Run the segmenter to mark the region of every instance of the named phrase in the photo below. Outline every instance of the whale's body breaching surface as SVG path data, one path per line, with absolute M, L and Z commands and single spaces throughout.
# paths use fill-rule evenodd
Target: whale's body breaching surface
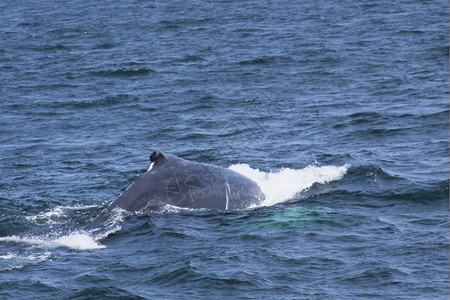
M 240 209 L 258 205 L 265 199 L 265 195 L 254 181 L 232 170 L 208 164 L 189 161 L 170 154 L 164 154 L 157 150 L 150 155 L 151 165 L 148 171 L 139 178 L 132 184 L 94 219 L 93 225 L 106 220 L 113 209 L 118 208 L 133 212 L 157 209 L 167 204 L 180 207 L 193 208 L 212 208 L 224 210 L 233 209 Z

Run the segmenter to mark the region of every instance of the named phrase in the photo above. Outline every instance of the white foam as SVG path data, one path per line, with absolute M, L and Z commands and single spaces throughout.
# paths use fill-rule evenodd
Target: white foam
M 94 238 L 88 234 L 84 232 L 74 232 L 65 235 L 55 236 L 24 236 L 24 237 L 13 235 L 14 236 L 2 237 L 0 238 L 0 242 L 12 242 L 29 244 L 35 246 L 42 248 L 49 249 L 54 249 L 60 247 L 65 247 L 77 250 L 89 250 L 105 248 L 105 246 L 100 244 L 96 242 Z
M 56 224 L 61 223 L 56 221 L 59 218 L 64 216 L 69 211 L 74 210 L 78 210 L 89 209 L 97 206 L 93 205 L 87 205 L 85 206 L 58 206 L 52 209 L 51 211 L 39 213 L 38 215 L 29 216 L 25 216 L 25 219 L 32 222 L 43 224 L 41 223 L 50 224 Z
M 90 232 L 96 235 L 94 237 L 95 242 L 105 238 L 111 234 L 115 233 L 121 229 L 121 225 L 120 225 L 123 221 L 125 217 L 129 212 L 121 208 L 117 207 L 113 209 L 112 209 L 110 215 L 107 220 L 106 219 L 104 226 L 105 224 L 106 231 L 102 232 L 98 232 L 98 230 L 94 229 Z
M 230 166 L 229 169 L 237 172 L 255 181 L 260 187 L 266 198 L 260 206 L 269 206 L 283 202 L 290 199 L 296 194 L 310 187 L 315 183 L 319 183 L 321 184 L 341 179 L 346 173 L 350 165 L 339 166 L 309 166 L 303 169 L 298 169 L 298 170 L 286 168 L 274 173 L 270 172 L 265 172 L 252 168 L 247 164 L 236 164 Z
M 170 213 L 189 212 L 196 212 L 204 210 L 206 211 L 209 209 L 203 208 L 194 208 L 177 206 L 169 204 L 165 204 L 157 211 L 160 213 Z
M 0 255 L 0 271 L 9 271 L 15 269 L 19 269 L 27 265 L 31 264 L 35 264 L 46 260 L 50 258 L 52 254 L 50 252 L 46 252 L 37 254 L 21 254 L 9 252 L 5 255 Z
M 88 250 L 105 248 L 105 246 L 97 243 L 95 239 L 89 235 L 85 233 L 80 232 L 76 232 L 69 235 L 62 236 L 54 240 L 53 239 L 53 243 L 58 246 L 62 246 L 67 247 L 72 249 L 83 250 Z
M 39 215 L 27 216 L 24 218 L 28 220 L 28 221 L 37 222 L 44 222 L 48 224 L 53 224 L 58 223 L 52 220 L 53 217 L 60 217 L 63 213 L 62 208 L 60 207 L 56 207 L 51 211 L 38 214 Z
M 46 252 L 38 254 L 20 255 L 15 253 L 11 253 L 11 252 L 4 255 L 0 255 L 0 259 L 7 260 L 19 260 L 38 261 L 42 261 L 48 258 L 51 254 L 50 252 Z

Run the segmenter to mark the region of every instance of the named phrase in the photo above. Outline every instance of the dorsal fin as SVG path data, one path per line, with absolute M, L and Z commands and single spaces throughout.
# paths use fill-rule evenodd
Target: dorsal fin
M 155 150 L 150 156 L 150 161 L 156 165 L 158 165 L 163 163 L 168 160 L 167 159 L 163 153 L 158 150 Z

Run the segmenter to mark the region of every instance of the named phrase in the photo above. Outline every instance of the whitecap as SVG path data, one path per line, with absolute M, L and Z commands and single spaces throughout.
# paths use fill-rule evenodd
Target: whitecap
M 90 209 L 96 207 L 95 205 L 85 205 L 83 206 L 57 206 L 51 210 L 46 212 L 42 212 L 36 215 L 26 216 L 24 218 L 29 221 L 34 223 L 43 224 L 55 224 L 64 223 L 64 221 L 57 220 L 66 216 L 68 212 L 75 210 L 79 210 Z
M 61 247 L 66 247 L 71 249 L 80 250 L 86 250 L 101 249 L 106 247 L 97 242 L 94 237 L 85 232 L 81 231 L 76 231 L 68 234 L 58 234 L 35 236 L 16 236 L 16 235 L 4 237 L 0 237 L 0 242 L 7 242 L 22 243 L 31 245 L 35 247 L 46 249 L 53 249 Z
M 19 269 L 31 264 L 35 264 L 47 260 L 53 255 L 49 252 L 37 253 L 21 254 L 14 252 L 9 252 L 4 255 L 0 255 L 0 271 L 9 271 L 15 269 Z
M 321 184 L 342 179 L 346 173 L 350 166 L 351 165 L 335 166 L 321 166 L 311 165 L 301 169 L 294 169 L 286 168 L 282 169 L 277 172 L 266 172 L 251 168 L 248 164 L 236 164 L 230 166 L 229 169 L 237 172 L 255 181 L 260 187 L 266 198 L 261 204 L 261 206 L 269 206 L 284 202 L 292 198 L 296 194 L 309 188 L 315 183 L 319 183 Z

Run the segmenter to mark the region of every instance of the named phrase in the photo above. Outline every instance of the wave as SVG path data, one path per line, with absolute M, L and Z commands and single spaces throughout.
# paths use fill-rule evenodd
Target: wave
M 105 98 L 97 99 L 85 100 L 77 102 L 72 102 L 60 104 L 60 106 L 64 106 L 63 105 L 82 109 L 86 108 L 101 107 L 110 107 L 128 105 L 126 106 L 132 105 L 138 102 L 138 97 L 133 97 L 128 94 L 116 94 L 118 95 L 109 96 L 103 97 Z
M 292 62 L 292 58 L 288 56 L 264 56 L 260 57 L 257 57 L 249 59 L 242 60 L 238 62 L 238 64 L 243 66 L 254 65 L 265 65 L 279 63 L 288 63 Z
M 125 68 L 113 70 L 106 70 L 94 72 L 92 72 L 92 75 L 104 77 L 131 77 L 142 76 L 146 76 L 152 73 L 155 73 L 156 71 L 145 67 L 143 68 Z
M 202 56 L 196 55 L 184 55 L 183 57 L 177 58 L 173 60 L 173 62 L 178 63 L 184 63 L 199 62 L 204 61 L 204 58 Z
M 5 237 L 0 237 L 0 243 L 18 243 L 27 244 L 41 249 L 50 250 L 58 248 L 63 247 L 76 250 L 86 250 L 101 249 L 106 247 L 97 242 L 94 237 L 85 232 L 81 231 L 76 231 L 66 234 L 57 233 L 55 234 L 49 234 L 37 236 L 16 236 L 16 235 Z
M 62 230 L 74 214 L 79 216 L 80 210 L 91 211 L 99 206 L 91 205 L 86 206 L 77 206 L 73 207 L 67 206 L 59 206 L 49 211 L 30 216 L 26 216 L 25 219 L 37 225 L 46 225 L 43 229 L 45 233 L 39 234 L 31 233 L 20 235 L 13 235 L 4 237 L 0 237 L 0 248 L 7 249 L 16 249 L 16 244 L 20 244 L 20 249 L 26 253 L 20 255 L 33 258 L 35 251 L 51 251 L 58 248 L 65 248 L 78 251 L 95 250 L 106 248 L 100 241 L 106 237 L 120 230 L 124 217 L 128 212 L 121 209 L 115 209 L 101 227 L 94 230 L 79 229 L 79 225 L 75 225 L 78 229 Z M 5 263 L 2 261 L 14 258 L 15 254 L 8 253 L 4 255 L 0 255 L 0 270 L 9 270 L 27 265 L 28 263 Z M 36 230 L 40 227 L 32 227 Z M 54 227 L 55 223 L 58 227 Z
M 96 205 L 86 205 L 82 206 L 57 206 L 50 211 L 42 212 L 36 215 L 25 216 L 24 218 L 29 221 L 38 224 L 46 224 L 51 225 L 56 224 L 60 224 L 65 222 L 68 216 L 69 216 L 74 212 L 78 212 L 82 210 L 88 210 L 97 207 Z
M 42 45 L 30 45 L 20 46 L 16 48 L 19 50 L 30 50 L 36 52 L 48 52 L 65 51 L 69 51 L 73 48 L 71 48 L 65 45 L 59 44 L 53 45 L 49 44 L 46 44 Z
M 316 183 L 322 184 L 341 179 L 346 173 L 350 166 L 351 165 L 335 166 L 316 166 L 312 165 L 302 169 L 292 169 L 286 168 L 274 173 L 261 171 L 257 169 L 253 169 L 247 164 L 236 164 L 230 166 L 229 169 L 237 172 L 255 181 L 260 187 L 262 191 L 266 196 L 266 199 L 262 202 L 261 206 L 270 206 L 287 201 L 299 193 L 309 188 Z
M 122 223 L 125 217 L 131 213 L 123 209 L 116 207 L 111 212 L 103 222 L 100 227 L 94 227 L 88 230 L 92 237 L 97 241 L 101 240 L 114 233 L 122 229 Z M 92 225 L 91 223 L 88 227 Z
M 412 184 L 408 186 L 404 186 L 390 191 L 386 191 L 382 193 L 374 194 L 375 193 L 369 194 L 373 197 L 380 198 L 385 200 L 396 201 L 403 201 L 420 203 L 427 204 L 434 204 L 438 205 L 443 204 L 447 207 L 446 209 L 448 212 L 449 190 L 449 180 L 448 179 L 437 182 L 430 183 L 422 186 L 418 184 Z
M 15 252 L 9 252 L 4 255 L 0 255 L 0 271 L 10 271 L 15 269 L 19 269 L 31 264 L 36 264 L 47 260 L 52 256 L 51 252 L 35 253 L 22 254 Z

